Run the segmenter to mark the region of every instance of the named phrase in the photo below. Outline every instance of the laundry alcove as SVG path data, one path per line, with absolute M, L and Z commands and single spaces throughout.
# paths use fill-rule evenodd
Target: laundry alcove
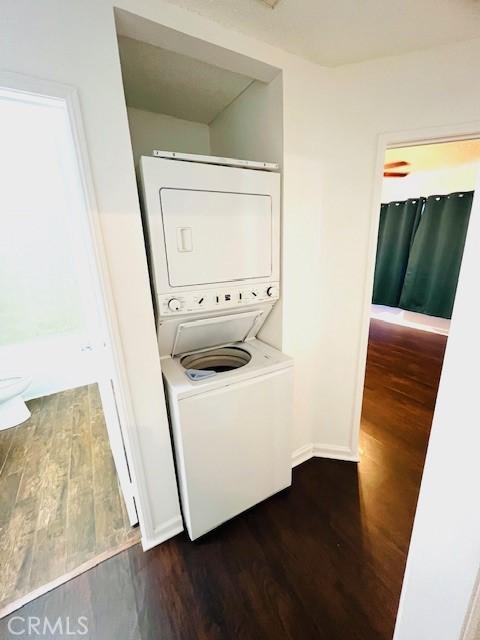
M 134 162 L 138 174 L 139 160 L 142 155 L 151 156 L 154 149 L 165 151 L 240 159 L 283 164 L 283 98 L 282 75 L 279 70 L 240 55 L 229 58 L 218 55 L 215 59 L 225 63 L 225 68 L 211 63 L 209 53 L 196 41 L 186 39 L 174 51 L 170 48 L 172 40 L 166 29 L 153 38 L 153 25 L 144 21 L 136 25 L 134 30 L 119 10 L 117 14 L 117 34 L 124 89 Z M 281 303 L 270 315 L 261 330 L 260 337 L 276 348 L 281 348 L 282 322 Z M 191 56 L 194 49 L 199 56 Z

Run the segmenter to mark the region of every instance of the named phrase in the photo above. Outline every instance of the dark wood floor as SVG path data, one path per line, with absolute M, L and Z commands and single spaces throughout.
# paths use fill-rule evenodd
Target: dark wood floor
M 137 545 L 19 610 L 20 616 L 88 617 L 89 640 L 234 640 L 292 639 L 299 640 L 391 640 L 439 376 L 446 338 L 373 321 L 368 357 L 360 464 L 314 459 L 295 469 L 293 486 L 192 544 L 183 533 L 146 554 Z M 7 619 L 0 624 L 0 636 L 8 638 Z

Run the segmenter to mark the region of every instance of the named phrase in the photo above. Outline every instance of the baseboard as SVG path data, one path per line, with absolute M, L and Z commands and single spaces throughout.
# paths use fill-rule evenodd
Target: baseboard
M 354 454 L 349 447 L 347 447 L 336 445 L 328 445 L 317 443 L 309 443 L 295 450 L 292 454 L 292 467 L 295 467 L 313 457 L 317 457 L 355 462 L 359 461 L 358 455 Z
M 141 541 L 143 550 L 146 551 L 165 541 L 183 531 L 183 522 L 181 516 L 177 516 L 155 528 L 153 535 L 149 537 L 143 535 Z
M 358 462 L 358 456 L 354 455 L 349 447 L 333 445 L 327 445 L 316 443 L 309 443 L 295 450 L 292 454 L 292 467 L 299 465 L 313 457 L 320 457 L 348 461 Z M 154 534 L 150 537 L 142 536 L 142 547 L 145 552 L 183 531 L 183 522 L 181 516 L 177 516 L 166 522 L 155 529 Z
M 357 453 L 353 453 L 350 447 L 338 445 L 329 445 L 318 443 L 313 443 L 313 456 L 318 457 L 340 460 L 355 462 L 359 462 L 359 457 Z
M 292 454 L 292 468 L 304 462 L 313 457 L 313 444 L 307 444 L 295 450 Z

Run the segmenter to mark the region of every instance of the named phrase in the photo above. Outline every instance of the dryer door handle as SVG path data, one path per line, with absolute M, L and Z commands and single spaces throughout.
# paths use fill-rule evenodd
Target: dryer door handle
M 190 252 L 193 250 L 192 235 L 192 227 L 177 227 L 177 250 L 180 252 Z

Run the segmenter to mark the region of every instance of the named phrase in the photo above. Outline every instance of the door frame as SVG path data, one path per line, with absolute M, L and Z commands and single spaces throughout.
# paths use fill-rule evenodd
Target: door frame
M 356 379 L 351 432 L 350 439 L 350 449 L 353 456 L 359 459 L 359 442 L 368 346 L 371 304 L 374 276 L 382 194 L 382 178 L 386 149 L 476 139 L 480 139 L 480 120 L 468 123 L 422 128 L 410 130 L 399 130 L 380 134 L 377 138 L 377 147 L 374 171 L 374 181 L 371 203 L 371 215 L 367 254 L 367 263 L 363 299 L 360 339 L 358 349 Z
M 90 268 L 90 277 L 94 286 L 99 319 L 103 353 L 99 354 L 99 361 L 105 366 L 106 378 L 98 383 L 110 445 L 123 495 L 129 520 L 132 526 L 139 521 L 137 510 L 140 505 L 135 500 L 137 493 L 137 483 L 135 479 L 135 468 L 132 458 L 136 460 L 141 458 L 136 434 L 131 426 L 135 423 L 119 327 L 96 199 L 78 92 L 75 87 L 68 85 L 10 72 L 0 72 L 0 87 L 29 95 L 62 100 L 65 104 L 81 190 L 83 197 L 88 230 L 85 248 Z

